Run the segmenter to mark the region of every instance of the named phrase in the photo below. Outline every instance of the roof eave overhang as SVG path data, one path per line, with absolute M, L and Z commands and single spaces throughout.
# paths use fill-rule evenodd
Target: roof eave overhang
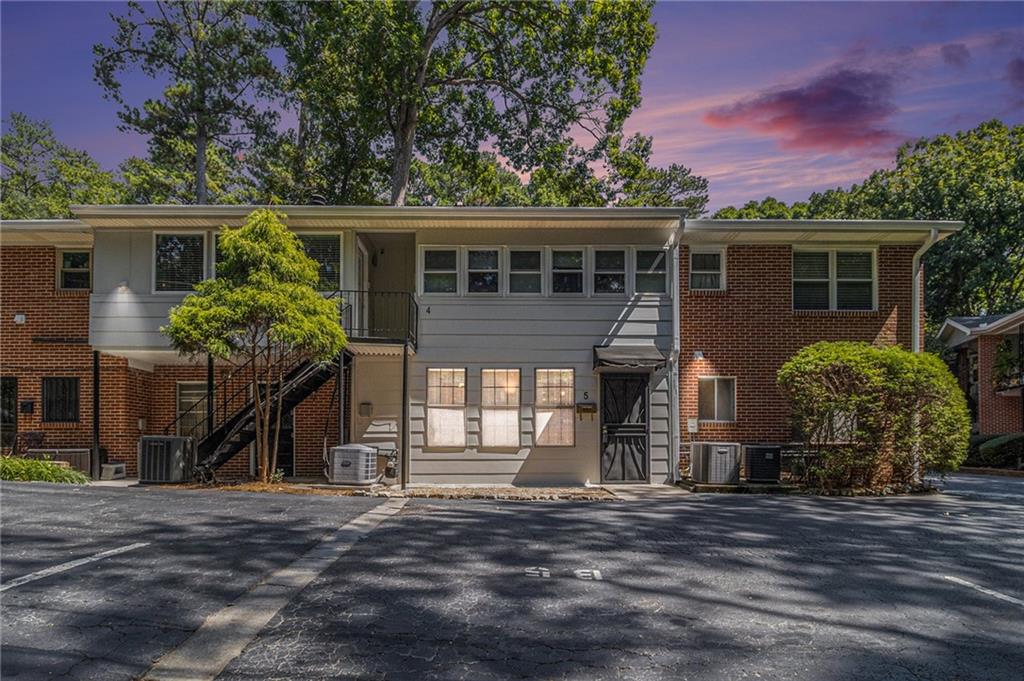
M 73 219 L 61 219 L 57 220 L 5 220 L 0 223 L 0 246 L 39 246 L 91 248 L 93 242 L 92 229 L 86 222 Z
M 509 229 L 610 228 L 669 230 L 678 229 L 681 219 L 679 210 L 660 208 L 591 208 L 441 207 L 340 206 L 273 206 L 287 216 L 289 225 L 294 228 L 329 229 L 353 229 L 393 231 L 440 228 L 482 228 L 492 227 Z M 117 229 L 178 227 L 215 228 L 220 226 L 241 224 L 249 213 L 264 206 L 242 205 L 221 206 L 167 205 L 73 206 L 72 210 L 77 217 L 94 227 Z
M 1020 325 L 1024 323 L 1024 308 L 1013 313 L 1007 315 L 998 321 L 974 330 L 974 335 L 984 335 L 1001 334 L 1013 330 Z
M 941 240 L 963 229 L 964 223 L 957 221 L 855 220 L 685 220 L 682 238 L 683 243 L 702 244 L 822 244 L 863 244 L 918 245 L 929 242 L 933 228 L 937 233 L 937 240 Z

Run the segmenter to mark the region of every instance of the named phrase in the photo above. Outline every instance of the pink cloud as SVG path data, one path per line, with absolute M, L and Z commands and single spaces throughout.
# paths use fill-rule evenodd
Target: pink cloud
M 782 149 L 804 149 L 824 151 L 837 151 L 853 149 L 874 149 L 880 146 L 890 146 L 900 138 L 884 124 L 898 111 L 893 101 L 893 76 L 883 72 L 848 68 L 839 68 L 814 77 L 803 86 L 779 88 L 711 110 L 703 116 L 704 123 L 717 128 L 743 127 L 775 139 Z

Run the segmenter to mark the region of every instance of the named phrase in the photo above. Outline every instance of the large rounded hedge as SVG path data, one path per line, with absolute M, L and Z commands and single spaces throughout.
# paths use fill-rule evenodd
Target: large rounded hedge
M 790 403 L 795 425 L 810 453 L 810 482 L 826 488 L 849 487 L 875 487 L 891 484 L 906 484 L 915 480 L 915 466 L 942 473 L 957 469 L 966 456 L 970 433 L 970 419 L 965 397 L 946 365 L 935 354 L 913 353 L 895 346 L 880 347 L 858 342 L 819 342 L 802 349 L 778 371 L 778 382 Z

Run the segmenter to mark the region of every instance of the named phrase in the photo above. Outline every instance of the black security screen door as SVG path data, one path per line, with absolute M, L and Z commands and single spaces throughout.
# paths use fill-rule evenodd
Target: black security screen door
M 602 483 L 647 481 L 648 441 L 648 376 L 640 374 L 603 374 L 601 391 L 602 435 L 602 448 L 601 465 Z

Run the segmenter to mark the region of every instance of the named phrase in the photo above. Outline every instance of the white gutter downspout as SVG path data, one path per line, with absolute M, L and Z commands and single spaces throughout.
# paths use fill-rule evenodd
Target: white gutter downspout
M 938 229 L 933 227 L 924 243 L 914 254 L 912 262 L 913 273 L 912 282 L 912 329 L 911 350 L 915 353 L 921 352 L 921 301 L 923 296 L 921 258 L 938 240 Z M 919 486 L 922 482 L 922 475 L 919 450 L 916 446 L 913 453 L 914 463 L 914 480 Z M 919 428 L 920 413 L 916 413 L 914 417 L 915 429 Z
M 912 296 L 912 329 L 911 350 L 916 353 L 921 351 L 921 300 L 923 295 L 922 284 L 921 260 L 923 256 L 938 240 L 939 230 L 933 227 L 923 245 L 915 252 L 912 262 L 913 275 L 912 282 L 913 291 Z
M 671 479 L 674 484 L 680 480 L 679 464 L 680 460 L 680 441 L 681 437 L 679 373 L 680 359 L 680 324 L 681 320 L 680 277 L 680 246 L 684 222 L 681 218 L 680 225 L 673 234 L 670 241 L 671 247 L 670 251 L 672 266 L 669 270 L 673 273 L 671 286 L 672 314 L 672 347 L 669 360 L 670 402 L 672 409 L 670 420 L 670 453 L 672 465 Z

